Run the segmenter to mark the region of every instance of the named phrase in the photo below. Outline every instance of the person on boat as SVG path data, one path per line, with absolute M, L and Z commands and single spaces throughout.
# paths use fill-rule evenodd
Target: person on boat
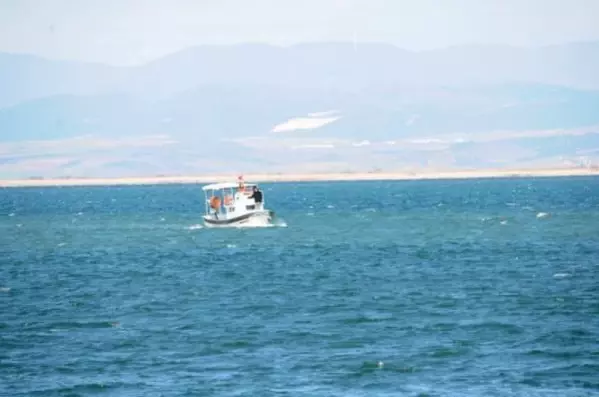
M 213 196 L 210 200 L 210 207 L 214 210 L 213 215 L 214 215 L 217 220 L 218 218 L 218 212 L 221 205 L 221 202 L 220 197 L 217 196 Z
M 249 196 L 250 199 L 253 198 L 256 204 L 257 209 L 258 208 L 261 208 L 263 199 L 263 195 L 261 191 L 258 187 L 259 186 L 254 186 L 253 188 L 253 192 L 251 196 Z

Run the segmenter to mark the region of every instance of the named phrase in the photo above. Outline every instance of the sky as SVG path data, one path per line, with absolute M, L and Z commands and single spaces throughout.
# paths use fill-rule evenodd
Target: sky
M 418 51 L 470 44 L 503 44 L 521 46 L 535 46 L 599 40 L 599 0 L 217 0 L 0 0 L 0 52 L 27 53 L 54 59 L 78 60 L 116 65 L 137 65 L 192 46 L 211 44 L 234 44 L 248 42 L 259 42 L 283 46 L 304 42 L 340 41 L 383 42 L 410 50 Z

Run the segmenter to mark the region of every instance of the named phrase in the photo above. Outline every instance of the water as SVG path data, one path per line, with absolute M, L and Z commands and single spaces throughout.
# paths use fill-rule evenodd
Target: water
M 258 229 L 207 229 L 201 227 L 202 196 L 198 186 L 85 187 L 4 189 L 0 191 L 0 395 L 25 396 L 599 396 L 599 179 L 593 178 L 452 181 L 297 183 L 263 184 L 267 206 L 277 211 L 282 227 Z

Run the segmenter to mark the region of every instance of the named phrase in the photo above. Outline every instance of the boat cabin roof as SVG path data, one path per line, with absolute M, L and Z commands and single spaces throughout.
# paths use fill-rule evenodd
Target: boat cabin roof
M 222 183 L 218 183 L 206 185 L 202 187 L 203 192 L 204 191 L 213 190 L 220 190 L 225 189 L 236 188 L 240 185 L 239 184 L 238 182 L 226 182 Z M 244 183 L 245 187 L 251 187 L 255 186 L 255 184 L 249 183 Z

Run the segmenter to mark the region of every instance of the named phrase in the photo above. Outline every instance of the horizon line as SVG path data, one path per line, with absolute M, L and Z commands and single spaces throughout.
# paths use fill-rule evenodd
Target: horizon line
M 371 181 L 444 180 L 475 179 L 493 179 L 539 177 L 599 177 L 599 168 L 557 166 L 551 167 L 489 168 L 417 169 L 411 169 L 370 172 L 366 171 L 330 172 L 303 171 L 289 172 L 258 172 L 248 173 L 243 176 L 247 180 L 253 180 L 258 183 L 297 182 Z M 224 173 L 214 174 L 143 176 L 93 177 L 64 177 L 24 178 L 0 178 L 0 188 L 55 187 L 78 186 L 104 186 L 178 184 L 205 184 L 221 182 L 227 180 L 234 180 L 237 173 Z

